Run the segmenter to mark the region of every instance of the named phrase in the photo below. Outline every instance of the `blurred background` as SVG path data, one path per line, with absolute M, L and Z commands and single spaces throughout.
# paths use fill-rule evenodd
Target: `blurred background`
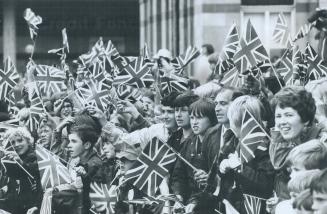
M 58 63 L 58 55 L 48 54 L 48 50 L 61 47 L 62 39 L 60 30 L 66 26 L 70 48 L 68 62 L 76 58 L 81 54 L 87 52 L 102 35 L 104 41 L 111 40 L 122 55 L 139 55 L 141 49 L 146 42 L 152 56 L 161 48 L 166 48 L 172 51 L 174 56 L 184 52 L 189 45 L 193 45 L 199 48 L 204 44 L 212 44 L 218 53 L 222 47 L 225 37 L 230 27 L 235 22 L 238 26 L 241 33 L 249 18 L 256 29 L 260 38 L 271 57 L 279 56 L 284 47 L 280 47 L 272 41 L 272 34 L 277 21 L 278 13 L 283 12 L 292 35 L 295 35 L 299 28 L 306 23 L 309 16 L 317 7 L 327 8 L 327 0 L 0 0 L 1 26 L 0 49 L 1 59 L 9 55 L 16 64 L 19 72 L 23 72 L 33 47 L 27 24 L 23 17 L 23 12 L 26 8 L 30 8 L 43 19 L 36 41 L 35 52 L 33 58 L 40 64 L 50 64 Z M 308 40 L 315 49 L 319 49 L 319 33 L 315 29 L 310 32 L 309 36 L 297 43 L 303 48 Z

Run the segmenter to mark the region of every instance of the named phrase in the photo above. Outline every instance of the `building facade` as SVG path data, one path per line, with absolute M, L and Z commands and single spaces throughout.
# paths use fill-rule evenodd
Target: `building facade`
M 318 7 L 326 7 L 326 0 L 140 0 L 140 45 L 147 43 L 150 48 L 150 51 L 155 52 L 161 48 L 166 48 L 172 51 L 174 55 L 181 53 L 186 50 L 187 46 L 192 45 L 199 47 L 203 44 L 208 43 L 212 44 L 218 52 L 220 51 L 227 33 L 231 25 L 235 22 L 238 26 L 241 34 L 245 27 L 248 19 L 250 19 L 266 49 L 270 52 L 271 56 L 278 55 L 284 47 L 280 47 L 272 41 L 272 35 L 277 19 L 279 13 L 282 12 L 286 18 L 291 34 L 295 35 L 301 26 L 307 23 L 308 16 Z M 300 48 L 303 48 L 308 40 L 316 49 L 319 42 L 314 38 L 317 32 L 314 28 L 308 36 L 298 42 Z

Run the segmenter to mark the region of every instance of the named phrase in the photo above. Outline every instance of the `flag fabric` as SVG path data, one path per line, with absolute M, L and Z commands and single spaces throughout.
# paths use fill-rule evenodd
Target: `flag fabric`
M 295 80 L 299 79 L 303 82 L 306 82 L 307 80 L 307 68 L 308 68 L 307 64 L 305 60 L 306 57 L 304 55 L 300 50 L 298 46 L 297 46 L 293 48 L 293 56 L 292 60 L 293 68 L 293 79 Z
M 146 43 L 145 43 L 143 48 L 142 51 L 141 55 L 146 59 L 150 60 L 150 56 L 148 47 Z
M 119 98 L 119 99 L 126 100 L 124 99 L 131 100 L 135 100 L 133 101 L 140 99 L 142 97 L 142 93 L 136 88 L 132 86 L 128 85 L 119 85 L 117 88 L 117 94 Z
M 37 91 L 35 90 L 34 90 L 31 96 L 30 101 L 30 105 L 29 109 L 30 111 L 30 115 L 28 119 L 28 123 L 27 125 L 30 131 L 32 132 L 37 130 L 39 125 L 39 120 L 42 113 L 44 113 L 44 108 L 42 100 L 39 96 Z
M 38 82 L 37 83 L 37 88 L 38 86 L 40 94 L 43 96 L 47 95 L 50 96 L 54 94 L 62 92 L 62 90 L 66 88 L 65 82 L 66 78 L 66 76 L 65 72 L 56 67 L 45 65 L 37 65 L 36 63 L 35 67 L 35 71 L 33 72 L 34 76 L 34 81 Z
M 281 46 L 283 46 L 287 43 L 289 38 L 290 38 L 290 33 L 287 25 L 286 20 L 283 13 L 280 13 L 278 16 L 277 22 L 273 33 L 273 41 L 274 41 Z
M 322 59 L 316 52 L 310 44 L 308 43 L 305 50 L 305 53 L 308 65 L 307 71 L 308 79 L 312 80 L 316 80 L 327 76 L 327 62 Z
M 226 214 L 239 214 L 239 213 L 230 203 L 230 202 L 225 199 L 223 199 L 223 202 L 225 206 Z
M 63 48 L 67 50 L 68 54 L 69 52 L 69 47 L 68 38 L 66 30 L 66 28 L 63 28 L 62 30 Z
M 262 149 L 267 149 L 267 144 L 265 139 L 267 136 L 265 132 L 263 132 L 262 127 L 258 123 L 252 116 L 250 112 L 246 109 L 244 115 L 242 119 L 240 143 L 240 150 L 241 162 L 248 162 L 255 158 L 254 151 L 259 148 Z
M 179 74 L 183 73 L 185 67 L 189 64 L 200 55 L 200 51 L 194 47 L 190 46 L 189 46 L 184 54 L 180 55 L 172 60 L 171 62 L 172 64 L 175 68 L 178 74 L 179 72 Z
M 250 21 L 249 19 L 248 21 L 245 35 L 246 36 L 241 38 L 239 47 L 233 58 L 235 64 L 237 68 L 241 73 L 251 67 L 255 66 L 259 63 L 265 60 L 269 60 L 268 54 L 260 40 L 255 30 Z
M 164 95 L 166 95 L 173 91 L 182 92 L 186 91 L 188 88 L 189 80 L 185 78 L 175 75 L 176 74 L 172 74 L 169 76 L 164 76 L 160 77 L 161 85 L 161 89 Z
M 101 83 L 106 84 L 109 86 L 107 87 L 111 87 L 113 82 L 113 78 L 111 74 L 106 71 L 104 67 L 103 62 L 99 61 L 96 62 L 95 61 L 91 67 L 90 68 L 90 72 L 91 70 L 92 77 L 97 83 Z
M 154 79 L 151 73 L 151 68 L 152 64 L 147 62 L 146 61 L 143 57 L 127 57 L 128 61 L 128 65 L 124 66 L 123 62 L 119 61 L 118 63 L 119 63 L 118 67 L 122 68 L 122 69 L 118 75 L 114 78 L 114 85 L 118 85 L 125 84 L 134 86 L 138 88 L 149 87 L 154 81 Z
M 225 86 L 238 87 L 240 82 L 239 72 L 238 71 L 236 67 L 233 67 L 233 68 L 223 74 L 223 77 L 220 82 Z
M 92 81 L 91 81 L 87 83 L 82 87 L 81 87 L 76 90 L 76 94 L 80 100 L 80 102 L 84 104 L 85 105 L 90 105 L 94 106 L 98 108 L 102 111 L 105 111 L 106 107 L 110 101 L 111 88 L 107 85 L 103 83 L 96 83 Z
M 230 29 L 225 40 L 222 50 L 219 56 L 219 61 L 221 62 L 225 60 L 233 58 L 236 51 L 239 46 L 240 41 L 239 36 L 239 34 L 235 23 L 234 22 Z
M 117 187 L 115 185 L 109 186 L 105 184 L 94 182 L 93 181 L 90 185 L 90 191 L 89 196 L 92 204 L 96 206 L 98 210 L 106 211 L 106 214 L 113 214 L 115 205 L 118 200 L 117 191 L 116 192 Z
M 305 24 L 302 26 L 300 28 L 298 32 L 293 40 L 293 42 L 298 41 L 296 40 L 301 39 L 308 35 L 311 29 L 314 27 L 315 23 L 314 21 L 313 23 Z
M 244 199 L 244 203 L 246 211 L 247 214 L 260 214 L 261 212 L 261 202 L 263 199 L 250 195 L 246 194 L 243 194 Z
M 277 69 L 276 68 L 276 72 L 280 74 L 284 81 L 286 85 L 292 85 L 293 83 L 293 63 L 292 65 L 293 52 L 294 51 L 290 50 L 286 53 L 285 57 L 282 58 Z
M 26 21 L 29 27 L 30 35 L 31 39 L 34 40 L 34 36 L 37 36 L 37 32 L 39 28 L 38 29 L 38 25 L 42 23 L 42 17 L 35 15 L 35 13 L 29 8 L 27 8 L 24 12 L 24 18 Z
M 104 53 L 104 46 L 102 38 L 100 37 L 99 39 L 91 49 L 91 50 L 86 53 L 79 56 L 78 59 L 77 63 L 82 65 L 82 66 L 87 68 L 91 66 L 98 58 L 100 55 Z
M 19 80 L 19 75 L 10 57 L 7 57 L 4 63 L 4 70 L 0 70 L 0 100 L 8 100 L 9 102 L 9 94 L 12 89 L 16 86 Z
M 44 148 L 39 145 L 36 145 L 35 149 L 37 158 L 38 166 L 40 172 L 41 182 L 42 187 L 44 191 L 47 189 L 56 187 L 56 186 L 64 184 L 68 184 L 72 182 L 72 180 L 69 173 L 68 168 L 61 163 L 58 156 L 55 155 L 51 153 L 51 152 Z
M 169 148 L 166 144 L 162 142 L 157 138 L 153 138 L 147 145 L 143 150 L 141 154 L 136 161 L 134 166 L 125 173 L 125 180 L 132 184 L 146 194 L 150 196 L 154 196 L 157 189 L 161 183 L 164 177 L 168 175 L 168 170 L 171 164 L 175 162 L 177 156 Z

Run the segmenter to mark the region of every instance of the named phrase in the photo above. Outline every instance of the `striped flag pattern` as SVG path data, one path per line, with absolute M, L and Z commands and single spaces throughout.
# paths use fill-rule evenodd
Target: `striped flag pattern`
M 32 93 L 30 100 L 30 106 L 29 108 L 30 112 L 30 116 L 28 120 L 28 127 L 31 132 L 35 131 L 38 129 L 39 123 L 40 115 L 44 113 L 44 108 L 43 103 L 36 90 L 35 89 Z
M 276 70 L 282 77 L 286 85 L 292 85 L 293 83 L 293 63 L 292 65 L 293 51 L 291 50 L 289 50 L 288 53 L 286 53 L 285 57 L 280 61 L 279 66 Z
M 114 207 L 117 201 L 118 201 L 117 190 L 116 192 L 117 187 L 115 185 L 109 186 L 105 184 L 94 182 L 93 181 L 90 185 L 90 191 L 89 195 L 91 202 L 98 209 L 96 210 L 104 212 L 107 214 L 113 214 L 114 212 Z
M 292 63 L 293 65 L 293 78 L 294 80 L 299 79 L 305 81 L 306 81 L 307 77 L 307 64 L 305 61 L 305 57 L 303 53 L 300 50 L 298 46 L 296 46 L 295 48 L 294 46 L 293 53 Z
M 162 92 L 164 95 L 168 94 L 173 91 L 182 92 L 187 90 L 188 88 L 189 80 L 185 78 L 172 74 L 169 76 L 164 76 L 160 77 L 161 84 L 161 88 Z
M 26 21 L 29 27 L 30 35 L 31 39 L 34 40 L 34 36 L 37 36 L 37 32 L 39 28 L 38 29 L 38 25 L 42 23 L 42 17 L 35 15 L 35 13 L 29 8 L 27 8 L 24 12 L 24 18 Z
M 265 138 L 268 136 L 262 130 L 262 128 L 252 116 L 250 112 L 246 109 L 244 115 L 242 119 L 240 143 L 240 150 L 241 162 L 248 162 L 255 158 L 254 151 L 259 147 L 267 148 L 266 147 L 265 143 L 266 145 Z
M 327 62 L 322 59 L 316 52 L 310 44 L 308 43 L 305 50 L 305 53 L 308 65 L 307 71 L 308 77 L 308 79 L 312 80 L 316 80 L 321 78 L 327 76 Z
M 48 150 L 44 148 L 39 145 L 36 145 L 35 151 L 36 151 L 37 160 L 41 178 L 41 183 L 43 190 L 45 190 L 49 188 L 53 188 L 59 185 L 66 184 L 68 184 L 72 182 L 68 169 L 62 164 L 57 156 L 52 154 Z
M 125 180 L 132 184 L 136 187 L 141 190 L 146 194 L 150 196 L 154 196 L 157 189 L 161 183 L 164 177 L 168 175 L 168 170 L 170 165 L 176 161 L 176 155 L 166 145 L 157 138 L 153 138 L 147 145 L 143 150 L 141 154 L 138 158 L 134 166 L 125 173 Z
M 9 93 L 17 84 L 19 80 L 19 75 L 10 57 L 7 57 L 4 63 L 4 70 L 0 70 L 0 100 L 4 100 L 2 99 L 9 101 Z
M 294 43 L 296 41 L 303 38 L 309 34 L 310 30 L 314 27 L 315 23 L 314 21 L 313 23 L 305 24 L 302 26 L 300 28 L 298 32 L 293 40 Z
M 235 54 L 233 58 L 235 64 L 237 68 L 241 73 L 251 67 L 255 66 L 259 63 L 265 60 L 269 60 L 269 58 L 267 52 L 263 46 L 255 30 L 250 21 L 251 20 L 248 20 L 245 37 L 242 37 L 240 41 L 240 46 Z
M 244 199 L 244 203 L 246 211 L 247 214 L 260 214 L 261 212 L 261 202 L 263 199 L 250 195 L 246 194 L 243 194 Z
M 240 82 L 239 72 L 238 71 L 236 67 L 233 68 L 223 74 L 223 77 L 220 82 L 225 86 L 227 86 L 238 87 Z
M 185 67 L 189 64 L 200 55 L 200 51 L 196 48 L 191 46 L 189 46 L 184 54 L 180 55 L 172 60 L 171 62 L 172 64 L 175 68 L 178 74 L 184 73 L 183 72 Z
M 280 13 L 278 16 L 277 22 L 273 33 L 273 41 L 274 41 L 278 44 L 282 46 L 284 46 L 287 42 L 289 38 L 290 35 L 289 30 L 287 25 L 286 20 L 283 13 Z

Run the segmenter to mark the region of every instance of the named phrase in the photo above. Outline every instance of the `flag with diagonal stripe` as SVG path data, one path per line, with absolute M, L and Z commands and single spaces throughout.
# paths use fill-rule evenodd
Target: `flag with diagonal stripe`
M 240 39 L 240 45 L 238 49 L 233 58 L 233 60 L 236 66 L 241 73 L 251 67 L 255 66 L 259 63 L 265 60 L 269 60 L 269 58 L 267 52 L 259 38 L 258 35 L 255 30 L 250 21 L 249 19 L 248 21 L 245 36 Z
M 128 85 L 119 85 L 117 88 L 117 94 L 119 98 L 120 99 L 124 100 L 125 99 L 132 101 L 135 101 L 141 98 L 142 97 L 142 93 L 136 88 L 132 86 Z
M 31 39 L 34 40 L 34 36 L 37 36 L 37 32 L 39 28 L 38 29 L 38 25 L 42 23 L 42 17 L 35 15 L 35 13 L 29 8 L 27 8 L 24 12 L 24 18 L 26 21 L 29 27 L 30 35 Z
M 292 85 L 293 83 L 293 66 L 292 62 L 293 52 L 292 50 L 288 50 L 288 51 L 285 56 L 286 57 L 283 57 L 279 63 L 279 65 L 277 69 L 276 68 L 276 72 L 280 74 L 284 81 L 286 85 Z
M 10 92 L 17 84 L 19 80 L 19 75 L 10 57 L 7 57 L 4 63 L 4 70 L 0 70 L 0 100 L 5 100 L 9 101 L 9 96 Z
M 307 80 L 307 68 L 308 68 L 306 60 L 304 55 L 300 50 L 298 46 L 295 46 L 293 49 L 293 56 L 292 60 L 293 68 L 293 79 L 296 80 L 301 80 L 302 82 L 306 82 Z
M 233 67 L 233 68 L 223 74 L 223 77 L 220 82 L 225 86 L 238 87 L 240 84 L 240 80 L 239 73 L 236 67 Z
M 123 61 L 115 61 L 115 63 L 118 63 L 118 67 L 122 69 L 118 75 L 114 78 L 114 85 L 118 85 L 123 84 L 131 85 L 139 88 L 148 87 L 154 82 L 154 79 L 152 74 L 151 73 L 151 69 L 152 63 L 148 63 L 143 57 L 127 57 L 128 63 L 126 66 L 123 63 Z
M 42 101 L 36 90 L 34 90 L 31 95 L 30 100 L 30 105 L 29 107 L 30 115 L 28 119 L 28 123 L 27 125 L 30 131 L 32 132 L 37 130 L 39 125 L 40 116 L 44 113 L 44 106 Z
M 141 190 L 146 194 L 150 196 L 154 196 L 157 189 L 161 183 L 164 177 L 168 175 L 168 170 L 171 164 L 175 162 L 177 156 L 169 149 L 167 145 L 162 142 L 157 138 L 153 138 L 147 145 L 143 150 L 141 154 L 136 161 L 134 166 L 125 173 L 125 179 L 136 187 Z
M 68 171 L 67 167 L 63 165 L 60 161 L 59 157 L 51 153 L 51 152 L 39 145 L 36 145 L 35 149 L 36 153 L 38 166 L 40 172 L 41 182 L 41 183 L 43 190 L 56 187 L 56 186 L 64 184 L 68 184 L 72 182 L 69 171 Z
M 241 162 L 248 162 L 255 158 L 255 153 L 254 155 L 255 150 L 259 147 L 265 149 L 267 149 L 267 144 L 265 139 L 267 136 L 260 124 L 253 118 L 250 112 L 246 109 L 243 117 L 242 120 L 240 139 L 240 152 Z
M 182 92 L 186 91 L 188 88 L 189 80 L 187 79 L 174 74 L 170 74 L 170 75 L 160 77 L 161 85 L 161 87 L 163 95 L 166 95 L 173 91 Z
M 310 44 L 308 43 L 305 50 L 305 53 L 308 65 L 307 71 L 308 79 L 312 80 L 316 80 L 327 76 L 327 62 L 322 59 L 316 52 Z
M 36 64 L 34 68 L 35 68 L 34 73 L 33 71 L 34 77 L 34 81 L 36 82 L 40 92 L 42 96 L 50 96 L 57 93 L 62 92 L 62 90 L 66 88 L 65 82 L 66 78 L 66 76 L 65 72 L 56 67 L 45 65 L 40 65 Z
M 184 54 L 180 55 L 172 60 L 171 62 L 174 67 L 176 70 L 176 72 L 180 74 L 183 73 L 185 67 L 189 64 L 200 55 L 200 53 L 198 49 L 194 47 L 190 46 L 189 46 Z
M 110 96 L 111 92 L 111 88 L 107 85 L 102 83 L 95 83 L 94 81 L 90 81 L 82 87 L 81 87 L 76 90 L 79 101 L 85 105 L 91 105 L 96 107 L 103 111 L 105 111 L 106 107 L 110 101 L 111 100 Z
M 283 13 L 280 13 L 278 16 L 277 22 L 273 33 L 273 41 L 274 41 L 278 44 L 282 46 L 285 46 L 286 42 L 287 43 L 290 36 L 290 34 L 286 21 L 285 17 Z
M 91 202 L 97 209 L 97 211 L 103 212 L 107 214 L 111 214 L 115 213 L 114 210 L 115 205 L 118 200 L 117 190 L 116 189 L 118 188 L 114 185 L 110 186 L 110 187 L 106 184 L 98 183 L 93 181 L 90 185 L 90 191 L 89 195 Z
M 305 24 L 302 26 L 301 26 L 294 39 L 293 38 L 293 42 L 298 41 L 296 40 L 301 39 L 308 35 L 311 29 L 314 27 L 315 23 L 314 21 L 313 23 Z
M 263 199 L 250 195 L 246 194 L 243 194 L 244 200 L 244 204 L 246 211 L 247 214 L 260 214 L 261 212 L 262 203 L 261 203 Z
M 91 49 L 91 50 L 86 53 L 79 56 L 77 61 L 74 62 L 76 62 L 84 67 L 89 67 L 97 60 L 100 55 L 104 53 L 104 46 L 102 38 L 100 37 L 99 39 Z

